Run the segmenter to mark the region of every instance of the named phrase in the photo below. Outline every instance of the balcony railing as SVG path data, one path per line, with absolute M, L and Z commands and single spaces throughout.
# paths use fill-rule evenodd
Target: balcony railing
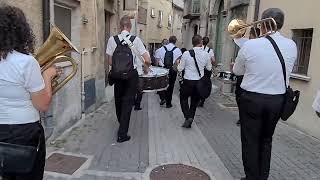
M 189 6 L 186 7 L 190 9 L 187 10 L 187 12 L 184 17 L 186 19 L 194 19 L 200 17 L 201 9 L 201 0 L 191 0 L 191 6 L 187 7 Z

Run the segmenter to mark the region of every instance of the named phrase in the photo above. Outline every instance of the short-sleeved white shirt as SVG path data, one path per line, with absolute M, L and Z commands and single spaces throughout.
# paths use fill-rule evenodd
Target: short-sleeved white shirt
M 133 42 L 134 47 L 135 47 L 139 54 L 140 55 L 142 55 L 148 52 L 145 47 L 143 43 L 139 37 L 136 37 L 134 41 Z M 117 46 L 116 41 L 115 43 L 114 37 L 110 37 L 107 44 L 106 54 L 110 56 L 112 56 Z M 143 73 L 141 72 L 142 68 L 142 64 L 141 60 L 137 57 L 135 53 L 132 53 L 134 58 L 133 57 L 134 68 L 137 69 L 139 74 Z M 118 35 L 120 41 L 124 40 L 123 39 L 122 37 L 126 37 L 130 38 L 131 36 L 129 32 L 127 31 L 122 31 L 120 35 Z
M 212 68 L 212 66 L 210 56 L 207 52 L 203 51 L 203 48 L 201 47 L 194 47 L 193 49 L 195 53 L 196 60 L 198 65 L 201 76 L 201 77 L 200 77 L 193 57 L 191 56 L 189 51 L 184 52 L 184 53 L 181 58 L 180 64 L 178 66 L 178 71 L 180 72 L 184 70 L 185 70 L 184 77 L 184 79 L 191 80 L 197 80 L 201 79 L 204 75 L 204 68 L 205 68 L 210 71 Z
M 31 97 L 30 93 L 37 92 L 41 90 L 45 87 L 44 81 L 41 74 L 41 70 L 39 65 L 37 61 L 33 56 L 20 53 L 16 51 L 11 52 L 5 59 L 1 59 L 0 64 L 0 124 L 23 124 L 35 122 L 39 120 L 39 113 L 32 104 Z
M 160 66 L 164 66 L 164 60 L 166 51 L 163 46 L 162 47 L 157 50 L 156 50 L 155 54 L 155 58 L 159 60 L 160 60 L 159 63 Z M 173 52 L 173 63 L 175 63 L 177 59 L 181 57 L 182 53 L 180 49 L 178 48 L 176 48 Z M 168 51 L 170 51 L 175 47 L 177 47 L 174 44 L 170 43 L 167 45 L 165 45 Z
M 313 104 L 313 107 L 315 111 L 320 112 L 320 90 L 319 90 Z
M 207 46 L 203 46 L 203 50 L 207 52 L 207 54 L 208 52 L 211 59 L 215 57 L 214 54 L 213 49 L 212 49 Z M 210 50 L 209 51 L 209 49 L 210 49 Z

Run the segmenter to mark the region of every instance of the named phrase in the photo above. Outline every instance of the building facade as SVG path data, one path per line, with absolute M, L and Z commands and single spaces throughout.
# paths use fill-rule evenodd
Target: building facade
M 320 5 L 320 1 L 307 0 L 303 2 L 303 6 L 299 0 L 284 0 L 280 1 L 274 0 L 261 0 L 259 8 L 259 16 L 266 8 L 276 7 L 282 9 L 285 14 L 285 23 L 281 31 L 284 36 L 291 38 L 296 42 L 298 50 L 298 57 L 290 81 L 292 87 L 301 91 L 301 95 L 299 104 L 295 113 L 288 121 L 289 124 L 294 126 L 315 137 L 320 138 L 320 123 L 319 118 L 317 118 L 311 106 L 316 94 L 316 92 L 320 87 L 320 71 L 319 73 L 320 62 L 318 58 L 320 55 L 320 42 L 316 41 L 320 38 L 320 18 L 317 14 L 317 9 Z

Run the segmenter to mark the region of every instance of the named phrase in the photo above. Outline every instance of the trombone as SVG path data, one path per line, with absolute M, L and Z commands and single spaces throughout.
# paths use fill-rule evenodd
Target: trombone
M 35 56 L 35 57 L 39 64 L 41 68 L 42 73 L 50 67 L 56 63 L 65 62 L 70 62 L 72 66 L 72 70 L 70 74 L 64 78 L 61 82 L 58 81 L 59 77 L 55 77 L 52 81 L 52 94 L 54 94 L 60 89 L 69 81 L 74 77 L 77 71 L 77 62 L 72 58 L 65 55 L 63 55 L 71 51 L 79 52 L 77 49 L 65 35 L 55 26 L 53 26 L 52 30 L 48 38 L 42 46 L 36 51 Z
M 246 33 L 247 29 L 253 27 L 256 37 L 262 37 L 273 34 L 274 33 L 277 31 L 277 25 L 276 21 L 272 18 L 267 18 L 265 19 L 264 19 L 247 24 L 242 20 L 238 19 L 235 19 L 230 22 L 227 29 L 229 33 L 230 33 L 232 38 L 240 37 L 244 37 L 245 33 Z M 258 27 L 260 30 L 260 36 L 258 36 L 257 29 Z M 262 32 L 262 28 L 265 29 L 266 32 Z

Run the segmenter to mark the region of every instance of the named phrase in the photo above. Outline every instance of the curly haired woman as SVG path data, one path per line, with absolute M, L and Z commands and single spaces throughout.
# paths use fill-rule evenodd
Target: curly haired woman
M 45 139 L 43 127 L 39 122 L 39 111 L 47 111 L 52 97 L 51 82 L 52 78 L 62 72 L 55 67 L 51 67 L 41 74 L 41 69 L 36 59 L 31 55 L 34 50 L 34 35 L 27 21 L 23 12 L 19 9 L 15 7 L 4 5 L 0 5 L 0 93 L 0 142 L 29 146 L 39 147 L 35 162 L 30 173 L 23 174 L 3 173 L 1 176 L 6 180 L 39 180 L 43 179 L 43 175 L 45 162 Z

